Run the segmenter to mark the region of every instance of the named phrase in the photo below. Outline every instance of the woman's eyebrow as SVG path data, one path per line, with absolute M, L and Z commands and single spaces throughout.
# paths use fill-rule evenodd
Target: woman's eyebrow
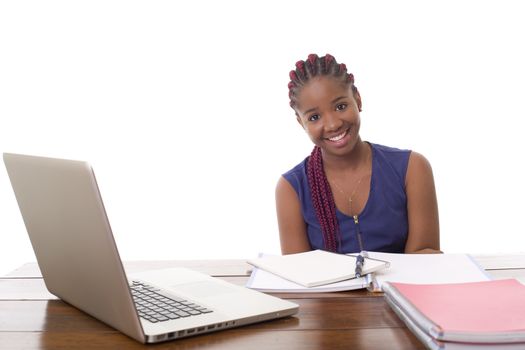
M 334 104 L 340 100 L 347 98 L 349 96 L 342 96 L 335 98 L 332 102 L 332 104 Z
M 317 110 L 318 108 L 316 107 L 312 107 L 314 108 L 311 108 L 303 112 L 303 114 L 310 114 L 308 113 L 313 112 Z

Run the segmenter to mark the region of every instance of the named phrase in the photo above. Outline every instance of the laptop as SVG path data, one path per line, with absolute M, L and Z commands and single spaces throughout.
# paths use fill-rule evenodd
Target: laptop
M 57 297 L 138 341 L 144 343 L 154 343 L 191 336 L 293 315 L 299 310 L 297 304 L 223 281 L 193 270 L 182 268 L 155 270 L 126 275 L 116 245 L 92 168 L 88 162 L 4 153 L 3 157 L 11 183 L 45 283 L 49 291 Z

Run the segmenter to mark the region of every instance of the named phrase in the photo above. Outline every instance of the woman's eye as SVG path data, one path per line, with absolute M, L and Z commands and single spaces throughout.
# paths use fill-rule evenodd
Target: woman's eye
M 340 104 L 336 106 L 336 110 L 338 111 L 345 110 L 347 108 L 347 104 Z
M 317 114 L 313 115 L 312 115 L 308 117 L 308 121 L 312 122 L 317 120 L 321 117 Z

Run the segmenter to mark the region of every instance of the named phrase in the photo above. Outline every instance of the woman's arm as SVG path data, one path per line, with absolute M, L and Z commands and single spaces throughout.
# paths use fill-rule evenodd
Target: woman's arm
M 405 248 L 405 253 L 441 253 L 440 249 L 439 230 L 439 222 L 437 201 L 433 175 L 430 164 L 425 157 L 413 151 L 410 157 L 407 171 L 406 182 L 407 203 L 408 215 L 409 229 L 407 242 Z
M 289 182 L 285 178 L 281 177 L 278 182 L 276 189 L 276 205 L 281 248 L 282 254 L 286 254 L 297 253 L 311 250 L 306 231 L 306 225 L 302 216 L 299 199 L 295 191 Z

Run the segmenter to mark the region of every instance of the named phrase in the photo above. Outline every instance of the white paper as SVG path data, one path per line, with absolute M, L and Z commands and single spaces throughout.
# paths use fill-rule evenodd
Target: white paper
M 456 283 L 486 281 L 491 279 L 483 269 L 467 254 L 398 254 L 390 253 L 368 252 L 368 257 L 389 261 L 391 266 L 387 269 L 374 273 L 374 281 L 377 285 L 375 287 L 381 289 L 381 286 L 384 281 L 395 282 L 421 284 Z

